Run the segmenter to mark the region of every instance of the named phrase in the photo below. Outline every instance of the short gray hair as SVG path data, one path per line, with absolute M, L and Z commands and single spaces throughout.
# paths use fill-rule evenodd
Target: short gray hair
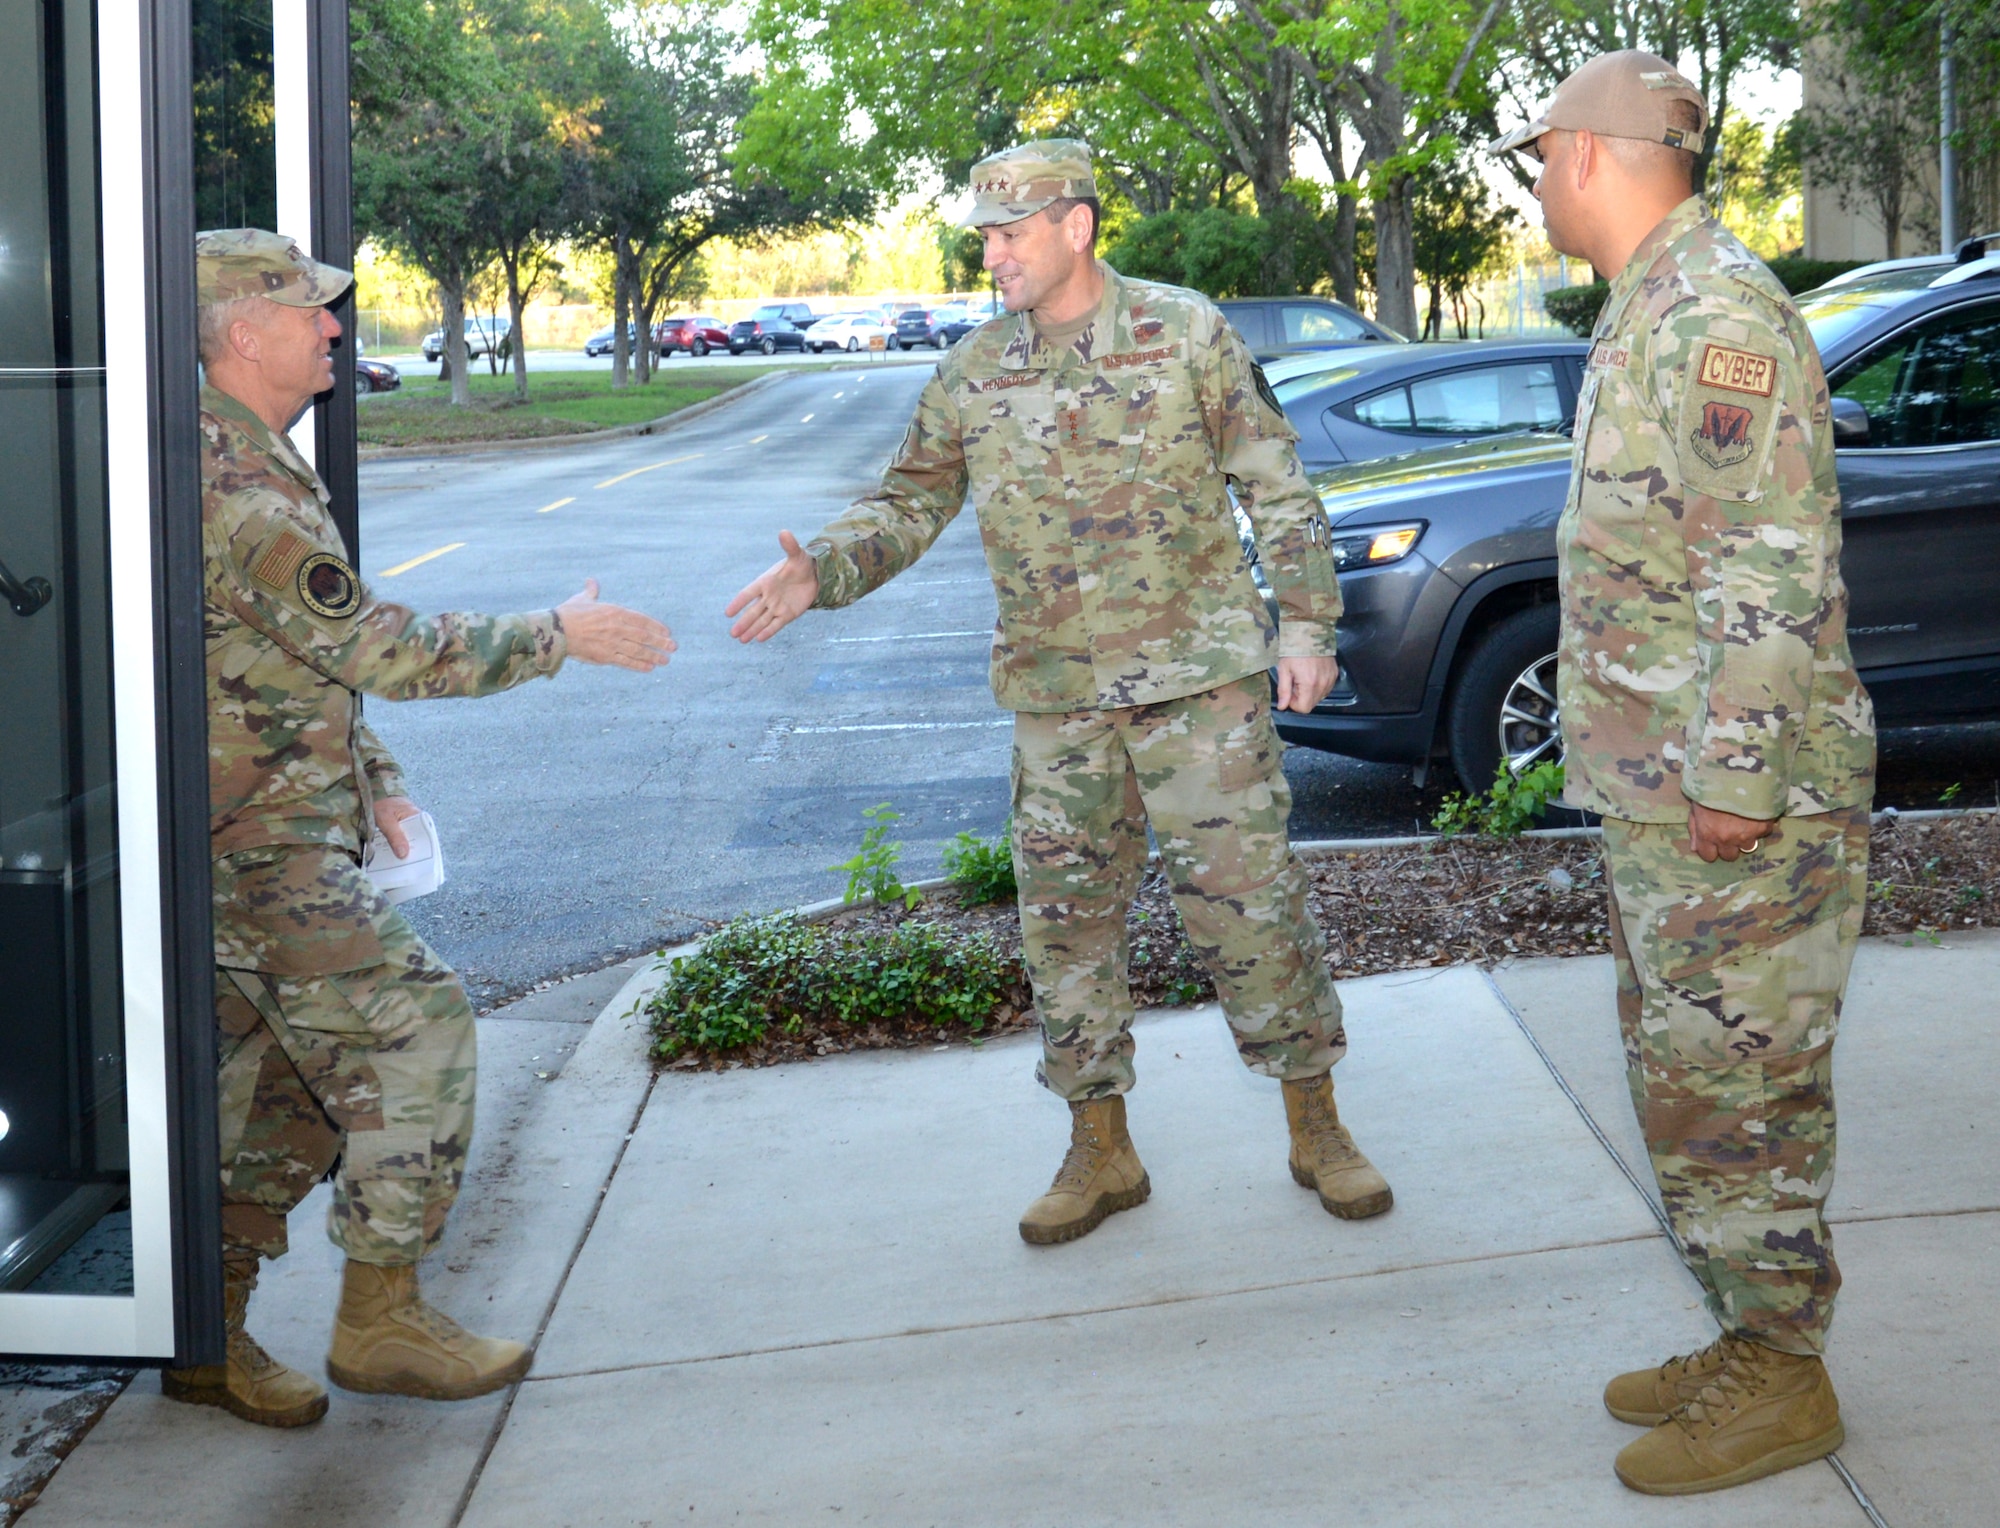
M 1599 142 L 1633 174 L 1670 173 L 1678 180 L 1685 180 L 1692 189 L 1697 157 L 1696 150 L 1636 139 L 1600 135 Z M 1675 99 L 1664 102 L 1669 126 L 1683 133 L 1687 140 L 1699 146 L 1702 140 L 1700 111 L 1691 102 Z
M 256 295 L 202 305 L 198 310 L 198 355 L 204 367 L 212 366 L 215 359 L 225 354 L 231 325 L 239 319 L 249 319 L 260 313 L 260 305 L 268 304 L 269 299 Z

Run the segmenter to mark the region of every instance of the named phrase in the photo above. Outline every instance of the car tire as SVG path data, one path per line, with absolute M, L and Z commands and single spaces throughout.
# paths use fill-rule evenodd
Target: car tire
M 709 352 L 709 347 L 706 341 L 701 339 L 696 339 L 691 343 L 690 350 L 691 357 L 698 358 L 705 357 Z
M 941 351 L 947 348 L 948 342 L 942 332 L 932 335 L 931 343 L 933 349 Z
M 374 390 L 373 382 L 367 373 L 357 370 L 355 374 L 355 392 L 357 396 L 365 396 L 371 394 Z
M 858 338 L 850 334 L 846 342 L 845 348 L 846 352 L 851 354 L 858 352 L 859 348 Z
M 777 347 L 774 338 L 767 336 L 758 345 L 760 353 L 768 357 L 775 353 Z
M 1553 602 L 1531 606 L 1502 619 L 1482 634 L 1463 658 L 1446 715 L 1446 741 L 1453 768 L 1466 792 L 1481 795 L 1492 787 L 1505 757 L 1517 772 L 1540 762 L 1561 762 L 1563 751 L 1555 684 L 1559 615 Z M 1580 821 L 1580 814 L 1556 808 L 1547 814 L 1551 821 Z

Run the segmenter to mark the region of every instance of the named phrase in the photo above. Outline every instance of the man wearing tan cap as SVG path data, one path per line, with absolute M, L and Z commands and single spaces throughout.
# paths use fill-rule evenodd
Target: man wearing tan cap
M 763 641 L 809 609 L 848 605 L 914 563 L 971 496 L 1000 606 L 990 673 L 997 700 L 1015 713 L 1012 822 L 1024 948 L 1046 1042 L 1037 1075 L 1072 1109 L 1071 1147 L 1051 1187 L 1022 1216 L 1019 1234 L 1036 1245 L 1070 1241 L 1147 1198 L 1151 1185 L 1127 1131 L 1123 1094 L 1134 1084 L 1126 915 L 1146 866 L 1149 822 L 1189 936 L 1211 972 L 1241 1057 L 1253 1072 L 1280 1079 L 1290 1130 L 1290 1175 L 1334 1215 L 1360 1219 L 1389 1209 L 1391 1192 L 1336 1117 L 1329 1072 L 1346 1049 L 1339 1005 L 1287 831 L 1290 804 L 1266 671 L 1277 668 L 1277 705 L 1308 713 L 1333 686 L 1339 593 L 1325 516 L 1298 463 L 1293 432 L 1240 340 L 1211 300 L 1190 291 L 1125 279 L 1094 256 L 1099 211 L 1088 146 L 1074 140 L 1040 140 L 976 164 L 970 225 L 985 230 L 985 262 L 1009 310 L 958 344 L 925 387 L 906 439 L 876 488 L 804 547 L 782 532 L 783 558 L 729 605 L 739 639 Z M 1273 623 L 1241 552 L 1228 494 L 1231 482 L 1253 521 L 1282 620 Z
M 310 1378 L 273 1360 L 244 1328 L 260 1260 L 286 1251 L 286 1215 L 337 1165 L 328 1234 L 348 1258 L 326 1371 L 346 1389 L 453 1400 L 490 1392 L 525 1375 L 531 1356 L 522 1344 L 473 1336 L 421 1298 L 415 1263 L 440 1241 L 471 1143 L 476 1072 L 473 1012 L 455 975 L 362 874 L 361 854 L 375 832 L 401 857 L 409 850 L 404 822 L 418 813 L 397 764 L 361 718 L 361 693 L 392 699 L 490 693 L 559 670 L 566 657 L 648 671 L 666 662 L 675 645 L 660 622 L 595 600 L 595 583 L 555 609 L 526 615 L 421 615 L 375 598 L 354 569 L 319 478 L 293 448 L 285 431 L 332 379 L 330 348 L 341 328 L 327 310 L 353 279 L 268 231 L 238 228 L 198 236 L 199 347 L 206 374 L 200 422 L 225 1295 L 226 1363 L 165 1372 L 163 1393 L 276 1427 L 304 1426 L 325 1414 L 327 1396 Z
M 1550 244 L 1611 278 L 1577 408 L 1573 481 L 1558 531 L 1561 602 L 1559 685 L 1569 803 L 1602 814 L 1619 1009 L 1630 1087 L 1667 1214 L 1723 1334 L 1701 1351 L 1611 1380 L 1604 1401 L 1614 1416 L 1652 1429 L 1618 1455 L 1616 1473 L 1636 1491 L 1674 1495 L 1728 1487 L 1830 1454 L 1844 1439 L 1838 1404 L 1821 1357 L 1839 1280 L 1823 1212 L 1834 1162 L 1832 1048 L 1863 909 L 1874 752 L 1873 716 L 1850 655 L 1828 387 L 1812 337 L 1782 286 L 1691 190 L 1708 115 L 1699 91 L 1662 59 L 1637 51 L 1597 57 L 1564 82 L 1539 119 L 1491 146 L 1533 156 Z

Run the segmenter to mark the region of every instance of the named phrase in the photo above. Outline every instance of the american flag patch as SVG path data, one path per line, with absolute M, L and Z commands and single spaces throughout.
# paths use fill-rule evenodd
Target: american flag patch
M 281 534 L 250 569 L 253 578 L 271 588 L 289 590 L 299 568 L 314 549 L 311 542 L 289 530 Z

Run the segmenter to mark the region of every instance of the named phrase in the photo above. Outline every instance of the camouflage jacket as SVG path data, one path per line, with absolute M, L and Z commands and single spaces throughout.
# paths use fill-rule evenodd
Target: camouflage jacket
M 392 699 L 490 693 L 558 669 L 567 649 L 554 612 L 493 617 L 458 613 L 426 617 L 374 597 L 350 565 L 322 483 L 284 437 L 274 434 L 241 403 L 213 388 L 203 388 L 200 416 L 212 855 L 273 846 L 327 846 L 358 855 L 371 826 L 371 799 L 407 793 L 397 765 L 360 718 L 360 692 Z M 227 933 L 218 919 L 218 947 Z
M 1295 455 L 1296 438 L 1237 335 L 1211 300 L 1183 289 L 1128 280 L 1100 263 L 1106 289 L 1093 323 L 1060 351 L 1039 338 L 1027 314 L 998 317 L 958 343 L 925 387 L 907 435 L 876 489 L 829 524 L 809 546 L 818 564 L 820 607 L 848 605 L 916 562 L 971 495 L 999 604 L 990 675 L 1000 705 L 1030 713 L 1129 706 L 1185 697 L 1264 669 L 1278 656 L 1333 655 L 1341 604 L 1325 514 Z M 1243 554 L 1225 482 L 1232 479 L 1256 530 L 1263 567 L 1283 616 L 1275 628 Z
M 1650 233 L 1612 284 L 1596 328 L 1578 408 L 1571 487 L 1558 530 L 1562 623 L 1558 691 L 1566 749 L 1566 801 L 1607 815 L 1635 821 L 1684 821 L 1691 801 L 1751 819 L 1818 813 L 1871 800 L 1874 759 L 1873 709 L 1856 675 L 1846 634 L 1847 593 L 1840 572 L 1841 526 L 1827 384 L 1811 334 L 1782 287 L 1764 266 L 1690 197 Z

